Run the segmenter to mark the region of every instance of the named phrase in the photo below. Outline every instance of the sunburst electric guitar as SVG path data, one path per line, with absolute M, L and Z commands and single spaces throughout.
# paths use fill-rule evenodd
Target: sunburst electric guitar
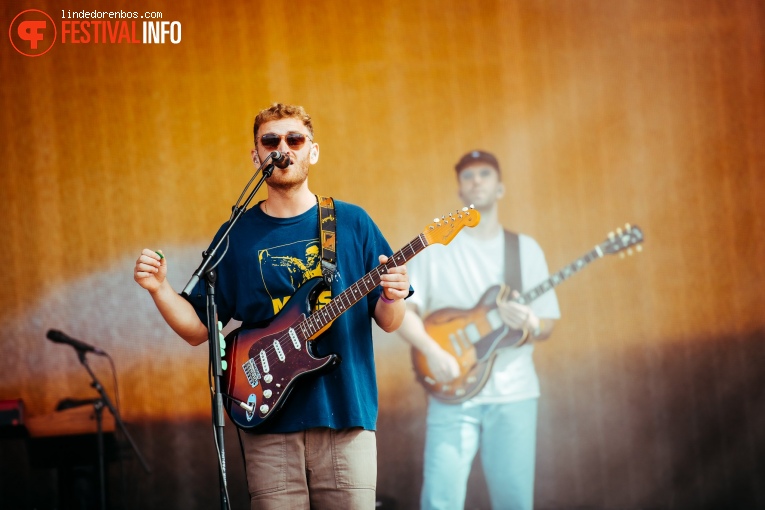
M 608 254 L 633 254 L 632 246 L 636 246 L 636 251 L 640 251 L 644 235 L 638 227 L 627 224 L 624 230 L 619 229 L 585 255 L 566 266 L 546 280 L 516 297 L 512 297 L 512 291 L 505 285 L 494 286 L 487 290 L 476 305 L 471 309 L 448 308 L 439 310 L 426 317 L 424 321 L 426 331 L 442 348 L 454 356 L 458 361 L 460 373 L 457 378 L 447 383 L 439 383 L 430 371 L 426 357 L 416 349 L 412 349 L 412 360 L 416 378 L 432 396 L 446 403 L 461 403 L 473 397 L 483 388 L 490 374 L 498 349 L 521 346 L 528 338 L 529 331 L 510 329 L 499 317 L 498 302 L 509 301 L 528 304 L 555 287 L 592 262 Z
M 390 256 L 387 262 L 378 266 L 342 292 L 320 309 L 315 310 L 315 304 L 318 297 L 326 288 L 322 277 L 316 277 L 303 284 L 277 315 L 264 322 L 232 331 L 224 340 L 225 349 L 222 358 L 225 367 L 221 381 L 225 409 L 230 419 L 240 428 L 253 429 L 271 417 L 283 404 L 299 379 L 328 369 L 340 363 L 339 355 L 333 354 L 322 357 L 315 357 L 314 345 L 317 338 L 337 318 L 379 285 L 383 274 L 395 267 L 404 264 L 429 245 L 436 243 L 448 244 L 464 226 L 473 227 L 480 222 L 480 214 L 472 208 L 465 208 L 435 221 L 402 249 Z

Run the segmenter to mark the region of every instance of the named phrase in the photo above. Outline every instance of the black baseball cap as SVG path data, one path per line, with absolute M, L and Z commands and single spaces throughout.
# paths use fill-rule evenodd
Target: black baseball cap
M 479 150 L 473 150 L 462 156 L 462 157 L 455 166 L 455 169 L 458 174 L 463 169 L 468 166 L 478 163 L 486 163 L 495 168 L 500 175 L 501 175 L 500 165 L 496 157 L 491 153 Z

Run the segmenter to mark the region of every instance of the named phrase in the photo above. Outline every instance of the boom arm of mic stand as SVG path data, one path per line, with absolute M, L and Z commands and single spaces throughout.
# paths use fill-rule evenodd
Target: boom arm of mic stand
M 250 194 L 242 205 L 234 208 L 234 212 L 226 230 L 215 245 L 209 250 L 203 252 L 203 260 L 199 267 L 194 271 L 191 278 L 181 293 L 183 296 L 188 297 L 208 269 L 208 267 L 222 244 L 227 238 L 233 227 L 247 208 L 249 204 L 266 179 L 271 176 L 275 165 L 270 160 L 273 158 L 269 155 L 257 172 L 262 171 L 262 176 Z

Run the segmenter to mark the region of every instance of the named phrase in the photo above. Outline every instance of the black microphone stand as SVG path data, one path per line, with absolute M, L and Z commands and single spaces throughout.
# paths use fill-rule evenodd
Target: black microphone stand
M 219 464 L 220 499 L 221 509 L 225 510 L 229 509 L 223 427 L 225 426 L 221 388 L 222 366 L 221 360 L 220 339 L 217 316 L 217 308 L 215 302 L 215 287 L 216 279 L 215 266 L 209 268 L 223 242 L 227 240 L 232 229 L 266 179 L 271 176 L 274 168 L 273 160 L 275 156 L 273 151 L 266 159 L 249 182 L 240 196 L 240 200 L 258 173 L 262 171 L 262 176 L 242 205 L 233 207 L 232 214 L 227 227 L 213 247 L 203 252 L 203 261 L 195 271 L 181 294 L 188 297 L 203 276 L 206 281 L 206 314 L 210 362 L 212 373 L 213 385 L 212 410 L 216 447 L 218 452 Z
M 105 471 L 105 460 L 102 418 L 103 408 L 107 407 L 110 411 L 120 429 L 127 439 L 147 474 L 152 472 L 126 428 L 118 411 L 112 403 L 103 387 L 88 364 L 86 357 L 86 351 L 77 348 L 78 357 L 80 361 L 92 378 L 91 386 L 99 392 L 101 398 L 93 401 L 93 405 L 95 413 L 97 425 L 97 442 L 99 462 L 100 502 L 100 509 L 106 510 Z

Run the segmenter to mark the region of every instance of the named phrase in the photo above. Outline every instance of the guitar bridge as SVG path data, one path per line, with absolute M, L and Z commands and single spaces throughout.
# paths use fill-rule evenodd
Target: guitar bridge
M 261 377 L 260 373 L 253 359 L 250 359 L 242 365 L 245 374 L 249 382 L 253 388 L 257 386 L 258 382 Z

